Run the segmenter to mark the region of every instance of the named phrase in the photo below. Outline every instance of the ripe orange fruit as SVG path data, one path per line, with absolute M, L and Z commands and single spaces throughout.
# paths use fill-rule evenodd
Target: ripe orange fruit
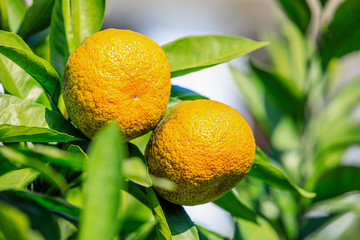
M 91 139 L 99 129 L 107 123 L 114 120 L 117 122 L 127 141 L 144 134 L 154 128 L 164 114 L 169 99 L 171 86 L 170 77 L 170 68 L 168 60 L 164 52 L 160 46 L 149 38 L 139 33 L 127 30 L 108 29 L 99 32 L 85 39 L 71 55 L 68 60 L 64 74 L 63 91 L 64 100 L 69 116 L 76 126 Z
M 255 142 L 251 128 L 243 117 L 236 110 L 225 104 L 211 100 L 198 100 L 194 101 L 184 101 L 174 106 L 164 117 L 153 132 L 145 152 L 148 163 L 149 172 L 154 176 L 169 179 L 177 185 L 174 191 L 168 191 L 155 186 L 155 190 L 165 199 L 176 204 L 185 205 L 194 205 L 214 201 L 231 189 L 246 175 L 251 168 L 255 157 Z

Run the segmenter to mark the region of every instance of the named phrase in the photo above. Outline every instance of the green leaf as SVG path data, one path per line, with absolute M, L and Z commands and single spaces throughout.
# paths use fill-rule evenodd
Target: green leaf
M 29 168 L 23 168 L 25 169 L 20 169 L 11 171 L 1 176 L 0 177 L 0 191 L 9 190 L 9 189 L 20 190 L 25 190 L 26 187 L 33 181 L 38 177 L 39 173 L 33 169 Z
M 55 0 L 34 0 L 33 3 L 28 9 L 18 33 L 23 39 L 25 39 L 30 35 L 37 32 L 43 30 L 49 26 L 51 21 L 51 15 Z
M 41 84 L 41 85 L 49 94 L 55 105 L 57 105 L 60 94 L 61 89 L 59 77 L 55 70 L 53 68 L 47 61 L 41 58 L 36 55 L 30 50 L 25 47 L 26 43 L 17 35 L 13 33 L 2 31 L 0 31 L 0 53 L 7 57 L 23 69 Z
M 172 85 L 171 92 L 171 93 L 170 97 L 177 98 L 183 100 L 191 100 L 204 99 L 208 99 L 208 98 L 197 93 L 193 91 L 176 85 Z
M 0 29 L 7 30 L 5 31 L 17 32 L 18 29 L 25 15 L 26 11 L 26 6 L 24 1 L 22 0 L 1 0 L 0 3 L 0 22 L 1 24 Z
M 257 223 L 257 219 L 256 221 L 257 216 L 255 212 L 251 209 L 247 207 L 244 203 L 241 202 L 239 198 L 234 192 L 235 191 L 230 191 L 224 195 L 219 199 L 215 201 L 214 202 L 214 203 L 228 212 L 233 216 L 236 217 L 242 218 L 249 221 L 256 223 Z
M 9 204 L 0 201 L 0 236 L 5 238 L 1 238 L 5 239 L 28 240 L 45 240 L 40 233 L 32 229 L 30 225 L 30 220 L 26 214 L 20 210 L 14 207 Z
M 11 171 L 19 169 L 17 167 L 9 163 L 6 159 L 7 158 L 3 158 L 0 154 L 0 177 L 4 174 L 5 174 Z
M 304 109 L 304 98 L 302 90 L 298 88 L 296 84 L 293 80 L 285 78 L 281 76 L 261 68 L 253 63 L 251 63 L 251 67 L 254 72 L 262 82 L 269 97 L 278 108 L 284 112 L 296 117 L 302 116 Z
M 160 203 L 161 207 L 164 213 L 165 217 L 170 229 L 172 237 L 171 239 L 176 240 L 186 240 L 190 239 L 194 240 L 198 239 L 199 240 L 198 232 L 195 225 L 193 223 L 185 211 L 183 207 L 179 205 L 173 204 L 162 199 L 161 198 Z
M 67 183 L 63 177 L 51 167 L 37 159 L 29 157 L 26 155 L 12 148 L 3 146 L 4 147 L 0 147 L 0 155 L 10 162 L 12 164 L 21 167 L 25 166 L 26 167 L 30 167 L 36 170 L 41 173 L 46 177 L 57 185 L 62 193 L 64 193 L 69 187 Z
M 321 37 L 320 53 L 322 60 L 323 67 L 326 67 L 332 58 L 338 58 L 344 56 L 344 55 L 360 49 L 360 45 L 358 44 L 360 40 L 360 24 L 359 26 L 360 18 L 357 9 L 360 9 L 360 1 L 356 0 L 346 0 L 338 7 L 332 20 Z
M 306 0 L 295 0 L 291 1 L 285 0 L 278 0 L 279 3 L 283 8 L 285 12 L 291 21 L 293 21 L 303 33 L 306 33 L 311 19 L 311 12 Z
M 12 96 L 4 94 L 0 94 L 0 142 L 62 142 L 85 139 L 85 137 L 60 115 L 48 109 L 42 105 L 28 102 Z
M 2 201 L 17 208 L 25 213 L 30 220 L 31 226 L 34 230 L 38 230 L 46 240 L 53 240 L 60 239 L 60 234 L 59 227 L 54 219 L 51 215 L 48 210 L 43 207 L 35 201 L 31 199 L 24 198 L 11 191 L 6 191 L 4 192 L 0 192 L 0 201 Z
M 3 55 L 0 55 L 0 81 L 6 91 L 11 94 L 22 99 L 27 100 L 34 102 L 42 103 L 49 108 L 51 107 L 49 100 L 44 90 L 38 82 L 28 74 L 24 70 L 11 60 Z M 17 47 L 27 51 L 31 51 L 28 45 L 21 41 L 14 41 L 13 45 Z
M 257 147 L 256 152 L 255 160 L 252 168 L 248 175 L 256 178 L 273 187 L 292 192 L 298 194 L 303 197 L 309 198 L 313 198 L 317 194 L 308 192 L 299 187 L 290 180 L 283 172 L 276 168 L 271 165 L 268 159 L 264 158 L 264 155 L 260 153 L 260 151 Z
M 61 80 L 62 78 L 67 60 L 70 54 L 69 46 L 67 36 L 71 34 L 67 32 L 67 28 L 66 24 L 70 20 L 67 18 L 71 17 L 69 0 L 55 0 L 55 3 L 51 18 L 50 33 L 50 60 L 51 64 L 57 72 Z
M 360 173 L 360 168 L 352 166 L 338 166 L 324 173 L 318 180 L 314 191 L 315 191 L 317 195 L 314 201 L 319 201 L 338 196 L 347 192 L 353 191 L 360 190 L 360 181 L 354 181 L 354 179 L 357 179 Z
M 120 190 L 123 184 L 123 180 L 122 163 L 127 154 L 125 146 L 117 124 L 114 123 L 102 129 L 90 146 L 89 149 L 89 163 L 87 169 L 87 176 L 84 183 L 84 205 L 81 215 L 79 238 L 80 240 L 103 239 L 113 239 L 116 233 L 118 227 L 116 224 L 121 202 Z
M 30 199 L 36 202 L 42 206 L 43 207 L 51 211 L 52 213 L 62 217 L 70 221 L 74 224 L 77 225 L 80 214 L 80 209 L 75 206 L 67 202 L 61 198 L 58 198 L 50 197 L 46 195 L 36 193 L 21 191 L 17 191 L 19 192 L 14 192 L 10 193 L 13 194 L 22 198 L 26 199 Z
M 239 218 L 236 219 L 235 231 L 234 235 L 233 240 L 242 240 L 240 239 L 253 240 L 263 239 L 272 240 L 278 240 L 280 239 L 275 230 L 267 221 L 260 217 L 259 216 L 257 220 L 258 224 Z
M 87 37 L 97 32 L 101 29 L 103 23 L 105 10 L 105 0 L 70 0 L 71 8 L 72 19 L 72 23 L 74 34 L 74 40 L 77 46 Z
M 159 240 L 171 240 L 172 238 L 172 234 L 169 226 L 166 219 L 164 212 L 156 195 L 155 191 L 151 188 L 147 188 L 146 191 L 148 199 L 149 204 L 154 216 L 156 222 L 156 229 L 158 236 Z
M 206 35 L 202 36 L 190 36 L 178 39 L 163 46 L 163 48 L 169 60 L 171 71 L 171 76 L 175 77 L 183 75 L 226 62 L 244 55 L 268 44 L 268 42 L 258 42 L 248 39 L 240 37 L 219 35 Z
M 148 172 L 147 168 L 145 164 L 140 158 L 136 157 L 132 157 L 125 160 L 124 159 L 123 166 L 123 172 L 125 177 L 134 182 L 144 187 L 148 187 L 152 186 L 152 181 Z
M 198 225 L 195 227 L 197 227 L 199 234 L 200 240 L 227 240 L 228 238 L 221 236 L 220 235 L 202 227 Z
M 59 148 L 54 147 L 41 144 L 37 144 L 30 148 L 16 148 L 16 150 L 30 157 L 35 158 L 43 162 L 47 163 L 51 163 L 77 171 L 82 171 L 84 165 L 88 160 L 86 156 L 82 153 L 77 152 L 60 150 Z
M 149 221 L 151 222 L 147 222 L 139 227 L 136 231 L 132 232 L 129 236 L 124 239 L 126 240 L 147 240 L 150 234 L 154 231 L 155 225 L 155 221 Z

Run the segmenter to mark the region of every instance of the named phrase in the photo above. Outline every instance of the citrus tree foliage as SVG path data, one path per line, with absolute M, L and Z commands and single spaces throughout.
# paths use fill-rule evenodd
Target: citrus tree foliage
M 152 186 L 171 186 L 171 182 L 149 176 L 143 152 L 149 138 L 148 134 L 126 143 L 115 125 L 105 126 L 93 140 L 86 138 L 71 122 L 66 113 L 61 90 L 64 67 L 69 56 L 85 38 L 101 29 L 105 8 L 105 0 L 35 0 L 28 8 L 23 0 L 0 0 L 0 80 L 5 93 L 0 96 L 0 239 L 217 239 L 227 239 L 193 222 L 182 206 L 169 203 L 157 196 Z M 269 33 L 265 34 L 263 42 L 236 36 L 213 35 L 185 36 L 162 46 L 170 62 L 172 77 L 184 75 L 232 60 L 264 46 L 269 53 L 272 65 L 266 68 L 255 62 L 249 62 L 250 71 L 245 73 L 233 68 L 230 68 L 257 123 L 256 131 L 261 131 L 268 141 L 264 144 L 258 143 L 254 164 L 250 172 L 241 183 L 213 203 L 232 215 L 235 228 L 233 239 L 289 239 L 309 237 L 322 238 L 322 228 L 335 224 L 350 212 L 357 203 L 347 193 L 359 190 L 359 183 L 355 180 L 359 173 L 359 167 L 350 165 L 344 166 L 341 160 L 348 147 L 360 142 L 360 125 L 350 115 L 359 101 L 360 84 L 356 79 L 340 89 L 331 92 L 337 79 L 338 59 L 360 48 L 358 17 L 354 10 L 360 8 L 359 0 L 347 0 L 338 7 L 331 21 L 323 24 L 316 43 L 306 36 L 311 17 L 307 1 L 277 1 L 289 18 L 281 23 L 282 37 Z M 206 99 L 207 98 L 185 88 L 173 86 L 168 107 L 184 100 Z M 360 234 L 356 225 L 348 224 L 338 237 L 356 237 Z M 351 212 L 350 219 L 359 221 L 358 214 Z M 311 214 L 319 209 L 326 210 L 326 214 Z M 328 1 L 321 1 L 325 8 Z

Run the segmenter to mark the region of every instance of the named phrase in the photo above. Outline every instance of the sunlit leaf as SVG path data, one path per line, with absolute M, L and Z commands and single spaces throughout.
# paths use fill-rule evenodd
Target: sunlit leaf
M 27 239 L 36 240 L 45 240 L 40 233 L 32 229 L 30 220 L 25 213 L 15 207 L 14 207 L 9 204 L 0 201 L 0 236 L 4 239 L 29 240 Z
M 258 224 L 239 218 L 236 219 L 235 231 L 234 235 L 233 240 L 242 240 L 240 239 L 253 240 L 263 239 L 272 240 L 276 240 L 280 239 L 275 230 L 270 224 L 270 223 L 260 217 L 259 216 L 257 220 Z
M 97 32 L 101 29 L 103 23 L 105 10 L 105 0 L 70 0 L 71 11 L 71 15 L 74 34 L 74 40 L 77 46 L 87 37 Z
M 137 230 L 132 232 L 129 236 L 124 239 L 126 240 L 145 240 L 149 239 L 149 236 L 154 230 L 156 222 L 154 221 L 149 221 L 151 222 L 147 222 L 139 227 Z
M 256 213 L 240 201 L 239 197 L 232 191 L 230 191 L 227 193 L 219 199 L 213 202 L 231 214 L 232 216 L 242 218 L 249 221 L 256 223 L 257 223 L 256 217 L 257 219 L 257 217 Z
M 148 187 L 152 186 L 152 182 L 146 166 L 145 164 L 140 158 L 136 157 L 126 159 L 123 163 L 123 172 L 125 177 L 140 185 L 144 187 Z
M 54 103 L 57 105 L 60 94 L 60 83 L 59 76 L 51 65 L 45 60 L 41 58 L 36 55 L 29 49 L 25 49 L 24 45 L 27 45 L 23 41 L 18 35 L 8 32 L 0 31 L 0 53 L 7 57 L 23 69 L 42 85 L 42 86 L 49 94 Z
M 296 24 L 303 33 L 306 33 L 307 30 L 311 19 L 311 12 L 306 0 L 296 0 L 292 1 L 282 0 L 278 0 L 279 3 L 283 8 L 288 17 Z
M 80 140 L 85 137 L 60 115 L 48 109 L 42 105 L 28 102 L 12 96 L 4 94 L 0 94 L 0 110 L 1 114 L 0 119 L 0 142 L 63 142 L 75 140 Z
M 220 235 L 209 230 L 205 228 L 198 225 L 195 227 L 197 227 L 199 234 L 200 239 L 203 240 L 227 240 L 228 238 L 221 236 Z
M 89 240 L 94 239 L 112 239 L 116 233 L 118 212 L 121 202 L 120 193 L 123 183 L 122 163 L 127 154 L 125 146 L 118 128 L 118 124 L 114 123 L 105 127 L 95 138 L 89 148 L 89 163 L 87 169 L 87 176 L 84 183 L 84 206 L 81 215 L 79 239 Z
M 171 76 L 174 77 L 183 75 L 232 60 L 264 46 L 268 44 L 268 42 L 258 42 L 245 38 L 232 36 L 214 35 L 206 35 L 202 36 L 190 36 L 178 39 L 163 46 L 163 48 L 169 60 L 171 71 Z
M 26 155 L 12 148 L 4 146 L 0 148 L 0 155 L 8 160 L 11 164 L 22 167 L 30 167 L 36 170 L 41 173 L 46 177 L 53 182 L 58 186 L 62 193 L 64 193 L 69 187 L 67 183 L 63 177 L 51 167 L 46 164 L 45 164 L 37 159 L 29 157 Z
M 268 160 L 264 159 L 264 155 L 260 154 L 257 149 L 254 164 L 248 175 L 256 178 L 273 187 L 292 192 L 300 195 L 307 198 L 311 198 L 315 196 L 315 193 L 310 193 L 299 187 L 290 180 L 283 172 L 276 168 L 272 166 Z
M 26 38 L 31 34 L 38 32 L 46 28 L 50 25 L 51 17 L 52 10 L 55 2 L 55 0 L 34 0 L 33 3 L 28 9 L 25 16 L 21 26 L 18 32 L 21 37 L 25 39 Z
M 159 240 L 171 240 L 172 238 L 172 234 L 169 226 L 166 219 L 164 212 L 156 195 L 155 191 L 151 188 L 147 188 L 146 190 L 149 203 L 151 209 L 153 213 L 156 222 L 156 228 Z
M 169 96 L 183 100 L 191 100 L 204 99 L 208 99 L 208 98 L 197 93 L 193 91 L 176 85 L 172 85 L 171 91 L 171 95 Z
M 31 199 L 24 198 L 11 191 L 0 192 L 0 200 L 12 206 L 17 208 L 23 212 L 24 212 L 31 222 L 32 229 L 39 231 L 43 237 L 47 240 L 55 240 L 60 239 L 60 234 L 59 227 L 56 222 L 54 218 L 51 216 L 50 212 L 35 201 Z
M 360 45 L 358 44 L 360 40 L 360 25 L 358 24 L 360 21 L 360 16 L 355 9 L 360 9 L 360 1 L 356 0 L 347 0 L 343 1 L 336 11 L 334 17 L 330 23 L 327 27 L 325 33 L 323 33 L 321 40 L 321 45 L 320 52 L 322 59 L 322 63 L 325 68 L 328 63 L 332 58 L 336 58 L 344 56 L 346 54 L 360 49 Z
M 39 173 L 33 169 L 29 168 L 23 168 L 25 169 L 21 169 L 10 171 L 0 177 L 0 191 L 12 189 L 17 190 L 25 190 L 25 188 L 28 185 L 38 177 Z
M 26 11 L 26 6 L 24 1 L 22 0 L 3 0 L 1 1 L 0 2 L 0 19 L 1 29 L 8 31 L 14 32 L 18 32 L 17 31 L 25 15 Z

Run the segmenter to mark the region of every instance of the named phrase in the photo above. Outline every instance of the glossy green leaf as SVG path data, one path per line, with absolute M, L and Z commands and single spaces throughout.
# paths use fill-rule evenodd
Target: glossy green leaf
M 190 239 L 195 240 L 199 240 L 198 232 L 195 225 L 193 223 L 182 206 L 170 203 L 162 199 L 159 199 L 161 207 L 164 213 L 165 217 L 170 229 L 172 237 L 171 239 L 176 240 L 186 240 Z
M 14 62 L 5 56 L 0 55 L 0 81 L 6 91 L 10 94 L 20 98 L 28 101 L 41 103 L 51 109 L 51 106 L 48 98 L 44 90 L 39 83 Z M 25 42 L 21 41 L 14 41 L 12 45 L 16 46 L 21 49 L 28 51 L 31 51 L 29 47 Z
M 228 238 L 222 236 L 207 229 L 198 225 L 195 227 L 197 227 L 200 239 L 201 240 L 227 240 Z
M 157 197 L 155 191 L 151 188 L 147 188 L 146 190 L 149 204 L 154 216 L 156 222 L 157 222 L 156 226 L 156 230 L 158 235 L 159 240 L 171 240 L 172 238 L 172 234 L 163 210 Z
M 25 39 L 30 35 L 37 32 L 41 31 L 50 26 L 51 19 L 51 15 L 55 0 L 34 0 L 33 3 L 28 9 L 25 16 L 22 24 L 18 32 L 19 35 L 24 39 Z
M 191 100 L 204 99 L 208 99 L 208 98 L 197 93 L 193 91 L 186 88 L 181 87 L 176 85 L 172 85 L 170 98 L 171 97 L 176 98 L 183 100 Z
M 0 236 L 3 239 L 30 240 L 28 239 L 35 240 L 45 240 L 40 233 L 36 231 L 31 228 L 31 223 L 29 217 L 23 212 L 15 207 L 14 207 L 9 204 L 0 201 Z
M 261 68 L 253 63 L 250 64 L 252 69 L 261 81 L 265 88 L 267 94 L 272 101 L 278 108 L 284 112 L 296 117 L 302 116 L 304 109 L 304 105 L 303 92 L 296 84 L 293 80 L 285 78 L 281 76 Z
M 61 192 L 64 193 L 69 187 L 67 183 L 63 177 L 51 167 L 38 160 L 39 159 L 32 158 L 12 148 L 4 146 L 0 148 L 0 154 L 3 157 L 12 164 L 17 166 L 24 167 L 29 167 L 34 169 L 41 173 L 47 178 L 58 186 Z
M 85 154 L 80 153 L 76 153 L 72 151 L 66 151 L 58 149 L 58 148 L 40 144 L 36 144 L 33 148 L 17 148 L 17 151 L 21 152 L 26 155 L 30 157 L 35 158 L 43 162 L 48 163 L 52 163 L 61 166 L 69 168 L 73 170 L 82 171 L 84 165 L 88 161 Z
M 150 208 L 150 206 L 146 192 L 146 188 L 144 188 L 132 182 L 126 182 L 128 183 L 124 189 L 124 191 L 125 191 L 131 195 L 140 202 L 149 208 Z
M 1 0 L 0 3 L 0 25 L 1 23 L 0 29 L 7 30 L 5 31 L 17 32 L 18 29 L 20 25 L 21 24 L 26 12 L 26 6 L 24 1 L 22 0 Z
M 235 231 L 234 235 L 233 240 L 239 240 L 243 239 L 250 240 L 267 239 L 268 240 L 279 240 L 280 238 L 277 234 L 275 230 L 271 225 L 271 224 L 264 219 L 260 217 L 259 216 L 257 220 L 258 224 L 239 218 L 236 219 Z
M 148 172 L 147 168 L 145 164 L 140 158 L 136 157 L 132 157 L 125 160 L 124 159 L 123 166 L 123 172 L 125 177 L 140 185 L 144 187 L 148 187 L 152 186 L 152 181 Z
M 278 0 L 279 3 L 282 7 L 289 18 L 291 20 L 296 24 L 303 33 L 306 33 L 311 19 L 311 13 L 309 5 L 308 5 L 306 0 L 295 0 L 291 1 L 285 0 Z
M 235 191 L 230 191 L 224 195 L 219 199 L 215 201 L 214 202 L 214 203 L 228 212 L 233 216 L 236 217 L 242 218 L 249 221 L 256 223 L 257 223 L 257 219 L 256 221 L 257 216 L 255 212 L 240 201 L 240 198 L 233 192 Z
M 13 192 L 11 193 L 15 195 L 25 199 L 30 199 L 36 202 L 53 213 L 66 219 L 77 225 L 80 214 L 80 209 L 73 205 L 60 198 L 56 198 L 41 194 L 31 192 L 19 191 L 17 192 Z
M 6 159 L 7 158 L 2 158 L 4 157 L 0 155 L 0 177 L 4 174 L 5 174 L 11 171 L 19 169 L 17 167 L 9 163 Z
M 182 102 L 182 100 L 178 98 L 174 97 L 170 97 L 169 100 L 168 105 L 167 103 L 167 107 L 166 109 L 168 110 L 175 106 L 177 104 L 181 102 Z
M 74 40 L 77 46 L 87 37 L 97 32 L 101 29 L 103 23 L 105 10 L 105 0 L 70 0 L 71 8 L 72 19 L 72 23 L 74 34 Z
M 162 46 L 169 60 L 171 71 L 171 76 L 174 77 L 183 75 L 226 62 L 239 57 L 262 47 L 268 44 L 268 42 L 258 42 L 245 38 L 232 36 L 214 35 L 205 35 L 203 36 L 190 36 L 178 39 L 163 46 Z
M 69 27 L 65 25 L 69 22 L 69 17 L 71 17 L 69 0 L 55 0 L 55 3 L 51 18 L 50 33 L 50 60 L 51 64 L 57 72 L 61 79 L 63 75 L 65 68 L 66 63 L 70 53 L 68 41 L 68 35 L 71 35 L 67 31 L 67 27 Z
M 84 183 L 84 203 L 81 215 L 79 238 L 80 240 L 84 239 L 88 240 L 95 239 L 113 239 L 118 226 L 116 224 L 119 210 L 121 205 L 120 190 L 123 184 L 123 178 L 122 163 L 127 154 L 117 123 L 114 123 L 101 130 L 92 143 L 89 148 L 89 163 L 87 167 L 87 176 Z
M 139 227 L 136 231 L 132 232 L 129 236 L 124 239 L 126 240 L 145 240 L 149 239 L 149 236 L 154 230 L 156 222 L 154 221 L 149 221 L 151 222 L 147 222 Z
M 47 240 L 55 240 L 60 239 L 60 234 L 59 227 L 56 222 L 54 218 L 51 216 L 50 212 L 35 201 L 31 199 L 24 198 L 11 191 L 0 192 L 0 201 L 2 201 L 17 208 L 26 214 L 31 222 L 31 227 L 35 230 L 39 231 L 43 237 Z
M 24 168 L 22 169 L 21 169 L 10 171 L 0 177 L 0 191 L 9 190 L 9 189 L 20 190 L 25 190 L 26 187 L 33 181 L 38 177 L 39 173 L 33 169 L 29 168 Z
M 0 110 L 1 114 L 0 119 L 0 142 L 63 142 L 84 139 L 83 135 L 61 116 L 54 112 L 39 104 L 31 103 L 9 95 L 1 94 L 0 97 Z
M 317 194 L 308 192 L 294 184 L 282 171 L 272 166 L 268 160 L 264 159 L 264 155 L 260 153 L 258 149 L 257 148 L 254 164 L 248 175 L 256 178 L 273 187 L 292 192 L 300 195 L 303 197 L 312 198 Z
M 60 83 L 59 76 L 51 65 L 45 60 L 39 57 L 29 50 L 24 47 L 25 43 L 23 41 L 18 35 L 8 32 L 0 31 L 0 53 L 7 57 L 23 69 L 42 85 L 41 86 L 47 91 L 54 103 L 57 105 L 60 94 Z
M 360 168 L 352 166 L 339 166 L 324 173 L 319 179 L 316 186 L 314 190 L 318 196 L 313 200 L 318 201 L 338 196 L 347 192 L 355 191 L 360 189 L 360 181 L 354 181 L 354 179 L 358 179 L 360 172 Z
M 355 9 L 360 9 L 360 1 L 356 0 L 346 0 L 338 7 L 332 20 L 328 26 L 323 34 L 321 39 L 320 52 L 322 59 L 322 63 L 325 68 L 329 62 L 333 58 L 338 58 L 343 56 L 349 53 L 360 49 L 360 45 L 358 44 L 360 40 L 360 16 Z

